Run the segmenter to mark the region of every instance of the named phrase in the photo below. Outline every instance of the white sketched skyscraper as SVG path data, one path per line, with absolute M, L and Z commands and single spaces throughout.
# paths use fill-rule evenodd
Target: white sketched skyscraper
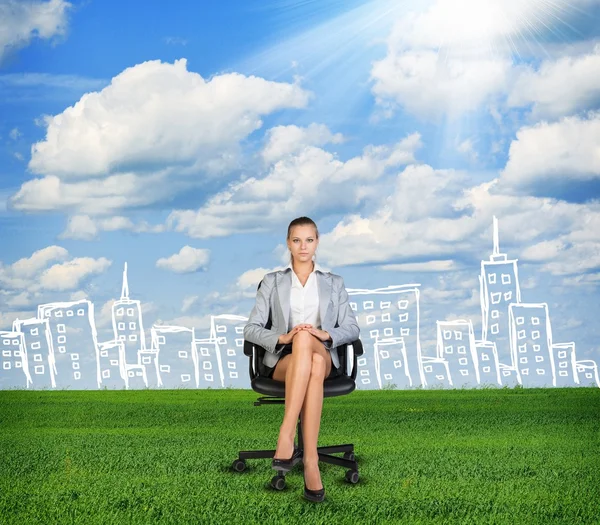
M 49 303 L 38 306 L 38 319 L 47 319 L 49 328 L 54 359 L 56 389 L 81 389 L 98 388 L 101 382 L 98 357 L 98 343 L 94 317 L 94 304 L 88 300 L 79 301 Z
M 418 284 L 396 285 L 375 289 L 348 289 L 350 307 L 354 311 L 361 330 L 361 339 L 365 353 L 357 359 L 358 371 L 356 386 L 362 389 L 376 389 L 395 385 L 401 389 L 419 386 L 425 384 L 422 367 L 420 342 L 419 283 Z
M 31 318 L 24 320 L 16 319 L 13 323 L 13 331 L 18 332 L 23 334 L 24 347 L 24 355 L 26 358 L 28 369 L 33 381 L 33 388 L 37 389 L 52 388 L 56 387 L 55 378 L 56 370 L 54 353 L 49 323 L 48 319 Z
M 482 314 L 482 340 L 495 343 L 499 362 L 505 366 L 516 367 L 511 351 L 509 331 L 509 304 L 522 302 L 518 276 L 517 259 L 508 259 L 507 254 L 500 253 L 499 248 L 498 225 L 496 217 L 493 218 L 493 252 L 489 260 L 481 262 L 480 291 Z
M 112 310 L 112 320 L 114 335 L 114 340 L 122 342 L 124 349 L 125 361 L 126 365 L 135 365 L 140 364 L 138 352 L 146 350 L 145 339 L 142 317 L 141 304 L 139 300 L 133 300 L 129 298 L 129 291 L 127 273 L 127 263 L 124 264 L 121 298 L 113 303 Z
M 248 388 L 249 384 L 248 363 L 248 358 L 244 355 L 243 348 L 243 333 L 244 327 L 248 320 L 247 317 L 231 314 L 211 315 L 210 340 L 216 342 L 220 356 L 218 358 L 221 367 L 220 372 L 223 382 L 223 387 L 242 388 Z M 204 347 L 205 351 L 211 347 Z
M 13 331 L 0 331 L 0 347 L 1 351 L 0 364 L 0 389 L 13 388 L 29 388 L 32 383 L 32 380 L 28 368 L 28 362 L 25 343 L 22 333 Z

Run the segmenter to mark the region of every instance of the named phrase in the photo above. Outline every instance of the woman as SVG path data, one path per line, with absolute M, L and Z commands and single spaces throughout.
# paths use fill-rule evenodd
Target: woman
M 263 365 L 274 380 L 285 382 L 285 411 L 273 460 L 273 469 L 287 471 L 299 453 L 294 446 L 295 429 L 301 411 L 304 449 L 303 463 L 305 484 L 304 497 L 312 501 L 324 501 L 324 491 L 319 472 L 317 444 L 323 400 L 323 382 L 327 378 L 338 374 L 340 363 L 336 347 L 356 340 L 359 336 L 359 328 L 341 277 L 321 270 L 313 261 L 319 241 L 317 225 L 309 217 L 301 217 L 292 221 L 288 228 L 287 245 L 291 255 L 291 263 L 286 269 L 266 274 L 257 293 L 256 302 L 244 331 L 245 339 L 266 349 Z M 265 329 L 270 312 L 272 317 L 271 329 Z

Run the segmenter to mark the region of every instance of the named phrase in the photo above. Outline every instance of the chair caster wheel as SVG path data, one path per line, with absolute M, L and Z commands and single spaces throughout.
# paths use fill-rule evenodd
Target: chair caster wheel
M 343 458 L 347 460 L 354 461 L 355 461 L 355 456 L 353 452 L 346 452 L 345 454 L 344 452 Z
M 346 481 L 350 482 L 350 483 L 354 484 L 358 483 L 359 479 L 359 474 L 357 470 L 350 470 L 346 471 L 345 476 Z
M 235 459 L 232 465 L 233 470 L 237 472 L 243 472 L 246 468 L 246 464 L 245 460 L 239 459 Z
M 286 482 L 285 477 L 276 475 L 278 476 L 274 476 L 271 480 L 271 484 L 272 488 L 273 488 L 280 491 L 284 489 L 286 486 Z

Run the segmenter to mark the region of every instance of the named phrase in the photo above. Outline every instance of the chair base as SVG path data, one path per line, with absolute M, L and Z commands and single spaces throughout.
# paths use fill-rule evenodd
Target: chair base
M 335 465 L 348 469 L 346 473 L 346 480 L 352 483 L 358 483 L 358 465 L 355 459 L 353 444 L 340 444 L 342 445 L 321 446 L 317 448 L 319 462 Z M 246 467 L 246 459 L 272 459 L 276 451 L 274 448 L 269 450 L 240 451 L 238 459 L 233 462 L 233 469 L 241 473 Z M 300 457 L 294 461 L 294 466 L 302 461 L 304 447 L 302 436 L 302 421 L 299 417 L 297 427 L 297 436 L 295 446 L 300 450 Z M 267 404 L 284 404 L 284 399 L 264 398 L 258 400 L 254 405 Z M 282 478 L 286 475 L 284 471 L 277 471 L 277 477 Z M 335 456 L 336 453 L 344 453 L 343 457 Z M 282 484 L 274 487 L 279 488 L 286 485 Z
M 340 466 L 347 469 L 358 470 L 358 465 L 356 460 L 347 459 L 332 455 L 341 452 L 354 455 L 354 444 L 342 444 L 344 445 L 325 446 L 317 447 L 319 462 L 322 462 Z M 240 451 L 239 454 L 239 460 L 256 459 L 272 459 L 276 452 L 275 448 L 270 450 Z M 303 448 L 299 447 L 298 448 L 303 452 Z M 297 462 L 303 462 L 301 460 Z

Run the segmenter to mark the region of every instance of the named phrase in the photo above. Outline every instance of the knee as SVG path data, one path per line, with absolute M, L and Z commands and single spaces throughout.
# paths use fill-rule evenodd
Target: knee
M 326 363 L 325 358 L 322 354 L 315 352 L 312 357 L 311 375 L 319 379 L 324 378 L 326 370 Z
M 308 331 L 302 330 L 294 335 L 292 342 L 293 346 L 298 346 L 309 347 L 312 343 L 312 335 Z

